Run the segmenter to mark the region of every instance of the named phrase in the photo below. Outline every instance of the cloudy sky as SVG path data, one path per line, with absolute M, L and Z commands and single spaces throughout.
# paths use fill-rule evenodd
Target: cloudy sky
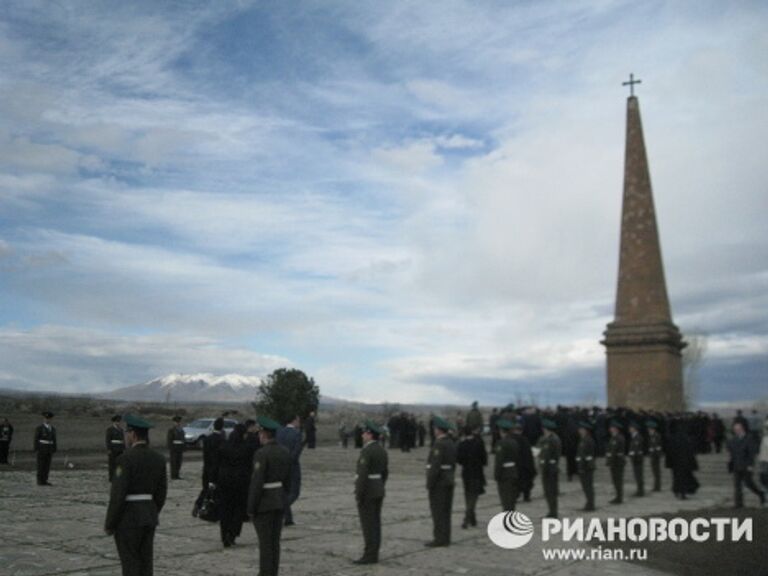
M 604 351 L 598 342 L 612 312 L 617 270 L 627 76 L 632 71 L 643 80 L 638 87 L 673 313 L 684 334 L 703 334 L 707 344 L 698 387 L 701 402 L 756 400 L 768 396 L 768 163 L 765 158 L 768 100 L 768 6 L 765 2 L 572 0 L 538 2 L 462 1 L 46 2 L 4 1 L 0 14 L 0 387 L 89 393 L 134 384 L 172 372 L 264 374 L 286 364 L 313 374 L 324 394 L 361 400 L 500 403 L 522 398 L 550 402 L 604 401 Z

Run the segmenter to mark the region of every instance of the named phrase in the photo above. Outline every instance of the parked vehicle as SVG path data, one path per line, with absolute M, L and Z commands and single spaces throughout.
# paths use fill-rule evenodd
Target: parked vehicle
M 185 445 L 194 447 L 202 448 L 204 439 L 213 432 L 214 417 L 197 419 L 183 428 L 185 436 Z M 224 419 L 224 433 L 227 438 L 231 433 L 238 420 Z

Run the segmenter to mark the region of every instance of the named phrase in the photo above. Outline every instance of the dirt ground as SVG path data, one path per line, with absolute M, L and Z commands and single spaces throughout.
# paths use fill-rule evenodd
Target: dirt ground
M 281 575 L 459 575 L 521 574 L 649 576 L 663 574 L 736 574 L 727 560 L 736 551 L 747 576 L 762 574 L 748 571 L 765 565 L 764 513 L 750 507 L 740 513 L 754 514 L 761 527 L 756 533 L 761 540 L 723 552 L 699 543 L 687 546 L 649 547 L 649 560 L 634 564 L 616 560 L 545 560 L 539 524 L 546 511 L 539 483 L 535 486 L 533 502 L 517 506 L 537 527 L 531 543 L 511 551 L 494 546 L 486 534 L 485 524 L 500 511 L 495 485 L 491 482 L 478 505 L 479 528 L 460 529 L 464 506 L 460 480 L 454 500 L 452 547 L 428 550 L 422 544 L 431 538 L 431 522 L 424 480 L 425 447 L 406 453 L 390 450 L 390 474 L 384 506 L 381 563 L 373 568 L 350 564 L 362 551 L 362 539 L 352 493 L 357 449 L 336 446 L 333 428 L 321 432 L 321 443 L 317 450 L 305 450 L 302 457 L 303 477 L 301 496 L 294 509 L 297 525 L 284 531 Z M 16 466 L 0 467 L 0 516 L 6 529 L 0 544 L 0 574 L 11 576 L 84 575 L 101 576 L 120 574 L 114 542 L 102 530 L 108 495 L 106 459 L 100 447 L 106 421 L 86 418 L 75 424 L 58 421 L 60 441 L 66 448 L 56 455 L 51 476 L 52 487 L 36 487 L 32 452 L 18 452 Z M 254 574 L 258 568 L 258 547 L 254 529 L 247 525 L 235 548 L 223 549 L 217 527 L 194 518 L 189 513 L 200 486 L 200 452 L 186 452 L 181 480 L 172 482 L 157 534 L 155 552 L 156 574 L 172 576 Z M 723 454 L 700 457 L 702 489 L 692 500 L 677 501 L 668 489 L 669 479 L 665 470 L 665 491 L 642 498 L 630 498 L 620 507 L 605 504 L 612 496 L 607 472 L 601 461 L 596 478 L 598 512 L 584 515 L 580 510 L 584 503 L 578 480 L 561 482 L 560 508 L 562 517 L 596 517 L 729 513 L 731 488 Z M 38 419 L 33 418 L 18 427 L 18 442 L 31 449 L 31 429 Z M 166 426 L 151 432 L 156 445 L 162 444 Z M 75 442 L 97 443 L 100 448 L 89 450 Z M 572 544 L 572 549 L 590 549 L 587 544 Z M 756 498 L 746 501 L 754 506 Z

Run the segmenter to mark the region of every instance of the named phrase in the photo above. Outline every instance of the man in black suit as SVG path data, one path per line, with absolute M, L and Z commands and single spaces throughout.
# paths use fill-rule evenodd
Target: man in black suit
M 728 443 L 728 450 L 730 454 L 729 470 L 734 474 L 734 508 L 740 508 L 744 506 L 743 491 L 742 485 L 746 485 L 750 490 L 758 496 L 761 505 L 765 504 L 766 498 L 765 493 L 754 484 L 753 473 L 757 452 L 757 446 L 747 434 L 743 422 L 735 421 L 733 425 L 733 437 Z
M 291 506 L 298 498 L 300 494 L 301 482 L 301 474 L 300 457 L 303 445 L 299 428 L 300 423 L 300 419 L 298 415 L 277 431 L 276 439 L 277 443 L 288 451 L 291 463 L 288 488 L 285 497 L 285 516 L 284 518 L 285 526 L 291 526 L 295 524 L 293 518 Z

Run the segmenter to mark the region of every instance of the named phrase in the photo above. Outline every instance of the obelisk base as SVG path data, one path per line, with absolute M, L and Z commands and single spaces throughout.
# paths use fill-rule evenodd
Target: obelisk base
M 602 344 L 606 346 L 607 360 L 607 402 L 610 407 L 625 407 L 637 410 L 677 411 L 685 409 L 681 351 L 685 346 L 678 329 L 674 324 L 664 322 L 656 324 L 620 324 L 615 322 L 608 325 Z

